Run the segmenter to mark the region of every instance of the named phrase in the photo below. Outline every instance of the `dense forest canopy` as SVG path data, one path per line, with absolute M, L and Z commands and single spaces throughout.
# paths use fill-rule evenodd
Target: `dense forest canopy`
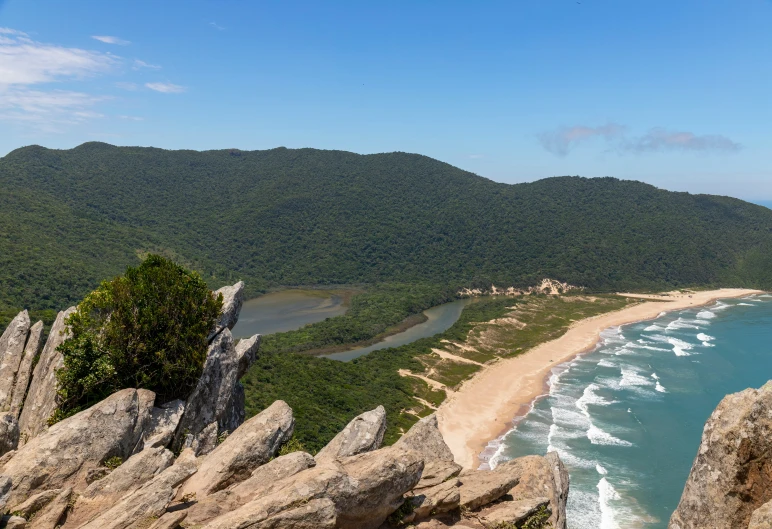
M 731 198 L 664 191 L 643 183 L 606 178 L 555 177 L 525 184 L 500 184 L 424 156 L 402 153 L 366 155 L 309 149 L 178 151 L 87 143 L 67 151 L 33 146 L 15 150 L 0 160 L 0 307 L 63 308 L 150 252 L 161 253 L 199 272 L 213 287 L 243 278 L 252 294 L 277 286 L 324 284 L 366 284 L 386 281 L 464 285 L 489 281 L 504 285 L 528 286 L 546 276 L 600 291 L 664 288 L 699 285 L 772 286 L 772 210 Z

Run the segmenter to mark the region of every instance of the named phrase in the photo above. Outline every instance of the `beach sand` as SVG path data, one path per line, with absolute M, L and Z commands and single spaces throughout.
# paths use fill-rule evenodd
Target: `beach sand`
M 655 318 L 662 312 L 678 310 L 708 304 L 720 298 L 742 297 L 762 292 L 748 289 L 720 289 L 685 293 L 676 292 L 658 295 L 621 294 L 645 300 L 641 303 L 624 309 L 575 322 L 563 336 L 540 345 L 516 357 L 501 360 L 486 366 L 471 379 L 465 382 L 458 391 L 450 393 L 437 412 L 440 429 L 457 462 L 465 468 L 477 468 L 480 464 L 479 456 L 489 442 L 509 430 L 515 417 L 524 415 L 535 398 L 546 393 L 546 383 L 553 367 L 595 347 L 603 330 L 612 327 Z

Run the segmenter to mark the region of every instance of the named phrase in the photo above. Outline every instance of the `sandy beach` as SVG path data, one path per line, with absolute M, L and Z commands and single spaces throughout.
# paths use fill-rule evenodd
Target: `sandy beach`
M 487 366 L 455 392 L 450 393 L 437 412 L 440 429 L 457 462 L 465 468 L 476 468 L 480 465 L 479 455 L 490 441 L 497 438 L 511 428 L 513 419 L 526 411 L 535 398 L 545 393 L 546 381 L 553 367 L 595 347 L 603 329 L 655 318 L 662 312 L 678 310 L 708 304 L 720 298 L 742 297 L 762 292 L 748 289 L 720 289 L 716 290 L 685 293 L 676 292 L 659 295 L 627 294 L 622 295 L 643 299 L 642 303 L 613 312 L 575 322 L 563 336 L 540 345 L 516 357 L 501 360 Z

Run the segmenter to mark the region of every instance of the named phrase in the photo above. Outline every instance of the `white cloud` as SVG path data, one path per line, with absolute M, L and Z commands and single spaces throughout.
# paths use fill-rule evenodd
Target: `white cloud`
M 101 42 L 109 44 L 125 46 L 130 44 L 130 41 L 125 40 L 114 36 L 92 36 L 92 38 Z
M 665 151 L 686 151 L 723 152 L 736 151 L 741 148 L 740 144 L 722 135 L 698 135 L 691 132 L 674 132 L 661 128 L 654 128 L 642 136 L 632 137 L 627 136 L 626 127 L 618 124 L 610 123 L 599 127 L 581 126 L 565 127 L 538 135 L 538 139 L 546 150 L 558 156 L 565 156 L 578 144 L 594 138 L 602 138 L 612 151 L 622 152 L 643 153 Z
M 538 137 L 543 147 L 547 150 L 559 156 L 566 156 L 570 150 L 578 144 L 594 137 L 602 137 L 609 141 L 621 137 L 624 133 L 625 127 L 612 123 L 601 126 L 597 127 L 579 126 L 563 127 L 554 131 L 542 133 Z
M 113 55 L 76 48 L 68 48 L 35 42 L 26 37 L 22 32 L 16 32 L 7 28 L 2 28 L 4 36 L 0 42 L 0 85 L 27 85 L 57 81 L 66 78 L 81 78 L 105 72 L 117 65 L 119 59 Z
M 226 29 L 226 28 L 217 24 L 217 23 L 213 21 L 209 23 L 209 25 L 216 29 L 221 31 Z
M 137 59 L 135 59 L 133 64 L 133 68 L 134 70 L 138 70 L 144 68 L 156 70 L 161 69 L 161 66 L 148 63 L 144 61 Z
M 118 116 L 118 118 L 121 119 L 131 121 L 144 121 L 145 118 L 137 116 L 121 115 Z
M 187 90 L 182 86 L 170 83 L 156 82 L 154 83 L 146 83 L 145 86 L 150 89 L 158 92 L 165 93 L 181 93 Z
M 53 133 L 63 132 L 65 127 L 104 117 L 101 113 L 93 110 L 93 106 L 110 98 L 102 96 L 96 96 L 80 92 L 57 90 L 47 91 L 33 90 L 22 87 L 0 90 L 0 121 L 3 121 L 25 126 L 40 132 Z
M 659 127 L 649 131 L 646 135 L 636 138 L 624 143 L 622 149 L 638 153 L 673 150 L 690 151 L 736 151 L 742 148 L 739 144 L 722 135 L 696 135 L 690 132 L 671 132 Z

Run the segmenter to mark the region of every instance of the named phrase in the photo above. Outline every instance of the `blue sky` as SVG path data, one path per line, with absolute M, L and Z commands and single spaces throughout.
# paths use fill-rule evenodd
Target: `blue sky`
M 67 149 L 89 140 L 177 149 L 310 147 L 366 153 L 400 151 L 422 153 L 501 182 L 522 182 L 555 175 L 611 176 L 641 180 L 672 190 L 725 194 L 751 200 L 772 200 L 772 3 L 768 0 L 509 0 L 504 2 L 404 1 L 182 1 L 0 0 L 0 155 L 29 143 Z

